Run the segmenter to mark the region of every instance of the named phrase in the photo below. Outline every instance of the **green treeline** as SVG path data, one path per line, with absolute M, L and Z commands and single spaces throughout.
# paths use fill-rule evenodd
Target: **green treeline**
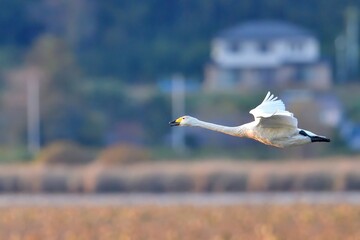
M 0 2 L 0 56 L 10 52 L 20 54 L 32 45 L 35 40 L 45 34 L 49 33 L 65 40 L 70 47 L 85 74 L 90 75 L 116 77 L 127 83 L 142 82 L 150 82 L 159 77 L 181 71 L 187 75 L 201 78 L 203 66 L 209 58 L 209 41 L 219 31 L 243 21 L 258 19 L 276 19 L 289 21 L 307 28 L 320 38 L 324 55 L 331 58 L 334 54 L 334 39 L 344 30 L 344 10 L 351 5 L 358 5 L 357 1 L 343 0 L 316 1 L 304 0 L 300 1 L 296 0 L 215 0 L 211 1 L 205 0 L 192 1 L 188 0 L 179 1 L 175 0 L 153 0 L 119 1 L 115 0 L 101 1 L 97 0 L 85 1 L 59 0 L 51 4 L 52 1 L 34 0 L 34 1 L 16 0 Z M 0 57 L 0 61 L 4 62 L 4 55 Z

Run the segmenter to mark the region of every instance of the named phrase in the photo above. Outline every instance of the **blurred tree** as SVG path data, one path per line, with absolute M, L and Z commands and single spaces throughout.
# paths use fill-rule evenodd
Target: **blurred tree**
M 137 117 L 145 130 L 145 134 L 144 139 L 146 144 L 151 145 L 157 145 L 162 144 L 164 139 L 164 135 L 169 131 L 168 122 L 168 116 L 171 116 L 171 110 L 170 101 L 169 97 L 161 95 L 155 95 L 143 101 L 139 102 L 136 107 L 137 113 Z
M 125 92 L 124 85 L 117 79 L 98 78 L 96 79 L 87 79 L 81 91 L 82 98 L 86 104 L 87 111 L 87 121 L 82 127 L 82 134 L 83 138 L 82 141 L 86 144 L 104 144 L 106 141 L 106 134 L 113 131 L 119 121 L 126 121 L 131 118 L 131 102 Z
M 44 29 L 44 24 L 40 20 L 35 18 L 31 13 L 31 8 L 34 4 L 36 6 L 41 0 L 26 1 L 22 0 L 13 0 L 11 1 L 0 1 L 0 46 L 12 46 L 16 45 L 19 47 L 25 47 L 30 45 L 33 39 L 39 35 Z
M 351 4 L 359 7 L 359 2 L 352 0 L 330 0 L 326 1 L 294 0 L 197 0 L 150 0 L 124 1 L 110 0 L 106 1 L 92 0 L 15 0 L 11 1 L 0 1 L 0 107 L 0 126 L 3 133 L 0 137 L 9 139 L 14 143 L 22 142 L 25 134 L 25 100 L 24 74 L 21 70 L 34 66 L 42 72 L 44 76 L 41 80 L 41 107 L 43 140 L 47 142 L 58 138 L 69 139 L 87 144 L 99 145 L 104 143 L 107 136 L 113 133 L 127 135 L 121 130 L 129 126 L 137 128 L 138 136 L 144 136 L 145 143 L 154 145 L 161 143 L 168 132 L 167 118 L 170 114 L 169 98 L 155 94 L 141 99 L 133 96 L 127 90 L 128 85 L 142 83 L 152 86 L 157 78 L 179 72 L 187 76 L 195 75 L 201 78 L 204 63 L 209 59 L 209 45 L 211 40 L 219 31 L 243 21 L 256 19 L 273 18 L 293 22 L 311 30 L 319 37 L 326 55 L 332 55 L 334 39 L 341 32 L 345 6 Z M 251 101 L 229 99 L 229 103 L 235 101 L 236 106 L 230 106 L 221 96 L 222 101 L 214 99 L 224 112 L 231 108 L 238 109 L 254 106 Z M 198 107 L 201 101 L 194 101 L 189 110 L 211 113 L 212 106 L 202 109 Z M 25 51 L 26 65 L 20 61 Z
M 35 0 L 30 2 L 25 0 L 15 0 L 13 1 L 0 1 L 0 48 L 14 46 L 21 48 L 31 45 L 32 41 L 45 32 L 50 33 L 65 40 L 77 57 L 86 74 L 118 78 L 129 83 L 153 81 L 157 77 L 171 74 L 175 72 L 182 72 L 186 75 L 201 76 L 204 64 L 209 58 L 209 44 L 211 39 L 219 31 L 243 21 L 257 19 L 278 19 L 292 22 L 302 25 L 315 33 L 321 40 L 323 49 L 326 55 L 334 56 L 334 39 L 343 29 L 344 9 L 349 5 L 360 6 L 359 1 L 345 0 L 314 1 L 308 0 L 299 1 L 295 0 L 216 0 L 212 1 L 202 0 L 195 1 L 187 0 L 180 1 L 174 0 L 152 0 L 124 1 L 110 0 L 106 1 L 92 0 Z
M 46 142 L 56 139 L 68 139 L 77 140 L 82 125 L 85 120 L 83 103 L 78 91 L 82 84 L 80 71 L 76 64 L 74 56 L 70 49 L 64 41 L 58 38 L 48 35 L 44 35 L 36 41 L 26 56 L 26 65 L 33 66 L 41 70 L 44 76 L 40 81 L 40 91 L 41 113 L 43 140 Z
M 4 77 L 4 90 L 1 95 L 1 99 L 0 126 L 2 134 L 0 136 L 0 140 L 2 144 L 10 145 L 15 146 L 24 146 L 25 144 L 24 138 L 26 131 L 26 81 L 24 78 L 26 75 L 26 70 L 20 69 L 7 72 Z
M 95 32 L 94 32 L 96 24 L 94 15 L 95 13 L 95 0 L 59 0 L 55 1 L 51 0 L 42 0 L 33 11 L 37 17 L 37 19 L 40 19 L 43 23 L 47 32 L 64 39 L 71 48 L 77 52 L 81 50 L 81 46 L 91 42 Z

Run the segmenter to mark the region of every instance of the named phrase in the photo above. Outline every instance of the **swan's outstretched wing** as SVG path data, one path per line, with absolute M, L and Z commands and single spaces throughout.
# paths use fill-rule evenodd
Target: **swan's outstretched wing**
M 257 122 L 265 127 L 278 127 L 285 126 L 290 127 L 297 128 L 297 120 L 291 112 L 285 110 L 285 106 L 283 102 L 269 92 L 268 92 L 262 103 L 255 108 L 250 111 L 250 112 L 254 117 Z

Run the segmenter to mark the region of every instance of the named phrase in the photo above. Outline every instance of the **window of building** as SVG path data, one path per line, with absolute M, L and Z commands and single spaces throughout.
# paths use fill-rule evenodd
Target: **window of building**
M 235 53 L 240 51 L 241 47 L 240 43 L 234 42 L 230 43 L 229 43 L 228 47 L 229 51 Z
M 303 44 L 304 46 L 303 42 L 299 41 L 295 41 L 290 43 L 290 48 L 294 51 L 301 51 L 303 48 Z
M 259 43 L 258 46 L 258 48 L 260 52 L 265 53 L 269 52 L 269 44 L 265 43 Z

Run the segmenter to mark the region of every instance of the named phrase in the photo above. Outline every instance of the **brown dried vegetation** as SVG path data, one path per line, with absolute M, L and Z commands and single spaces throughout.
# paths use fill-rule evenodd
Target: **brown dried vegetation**
M 174 206 L 161 207 L 157 206 L 92 207 L 28 208 L 0 208 L 0 239 L 21 239 L 25 240 L 40 239 L 86 239 L 90 240 L 95 239 L 109 240 L 118 239 L 173 239 L 215 239 L 249 239 L 253 240 L 274 239 L 290 239 L 294 240 L 313 239 L 323 240 L 334 239 L 357 239 L 360 235 L 360 207 L 347 205 L 330 205 L 322 206 L 300 205 L 288 205 L 284 206 L 210 206 L 206 207 Z
M 98 163 L 100 163 L 106 165 L 132 164 L 142 162 L 148 160 L 149 160 L 150 156 L 149 152 L 145 149 L 142 147 L 137 147 L 136 145 L 126 144 L 116 144 L 105 149 L 100 153 L 96 161 Z
M 57 141 L 44 148 L 36 159 L 36 163 L 37 162 L 47 165 L 79 165 L 88 163 L 92 161 L 92 157 L 90 153 L 84 148 L 72 142 L 64 141 Z

